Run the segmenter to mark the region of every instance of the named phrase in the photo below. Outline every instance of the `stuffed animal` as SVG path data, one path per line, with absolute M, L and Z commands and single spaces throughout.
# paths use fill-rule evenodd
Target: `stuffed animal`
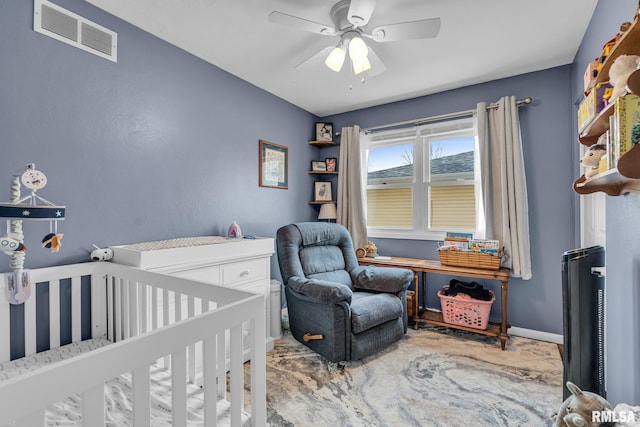
M 109 248 L 101 248 L 95 245 L 93 245 L 96 249 L 91 252 L 91 260 L 96 261 L 108 261 L 112 259 L 114 254 L 113 249 Z
M 581 164 L 586 167 L 585 174 L 584 172 L 585 178 L 590 178 L 598 173 L 598 167 L 600 159 L 606 154 L 606 146 L 603 144 L 595 144 L 590 146 L 583 157 L 580 161 Z
M 377 251 L 377 247 L 374 242 L 368 241 L 364 246 L 364 248 L 366 252 L 366 256 L 374 258 L 378 256 Z
M 613 62 L 609 70 L 609 82 L 613 87 L 613 91 L 609 99 L 609 103 L 613 102 L 616 98 L 626 93 L 626 88 L 627 80 L 630 74 L 637 69 L 640 61 L 640 56 L 636 55 L 620 55 Z
M 609 410 L 613 409 L 609 403 L 603 398 L 597 394 L 582 390 L 570 381 L 565 384 L 572 394 L 562 404 L 558 413 L 553 416 L 554 422 L 554 427 L 597 427 L 606 424 L 599 422 L 592 422 L 592 412 Z

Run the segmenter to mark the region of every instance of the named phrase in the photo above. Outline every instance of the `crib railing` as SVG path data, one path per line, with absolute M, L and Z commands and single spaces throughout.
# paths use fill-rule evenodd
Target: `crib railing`
M 32 295 L 24 304 L 16 306 L 9 305 L 4 298 L 6 283 L 6 274 L 0 274 L 0 362 L 7 361 L 89 338 L 106 337 L 106 296 L 103 277 L 104 273 L 100 272 L 103 266 L 96 263 L 87 263 L 31 270 Z M 83 329 L 83 317 L 90 320 L 89 327 Z M 64 310 L 65 305 L 68 311 Z
M 113 344 L 0 383 L 0 424 L 16 420 L 18 425 L 43 425 L 45 407 L 79 392 L 83 398 L 83 425 L 104 425 L 104 382 L 124 373 L 131 373 L 133 385 L 134 425 L 150 425 L 149 378 L 149 363 L 162 359 L 171 370 L 173 426 L 187 425 L 187 382 L 193 382 L 199 375 L 204 389 L 204 425 L 216 425 L 218 400 L 225 399 L 230 402 L 231 425 L 239 426 L 246 406 L 244 401 L 243 340 L 250 339 L 251 354 L 250 373 L 251 425 L 266 425 L 264 304 L 261 296 L 231 289 L 108 263 L 88 263 L 32 271 L 32 281 L 47 282 L 49 287 L 48 310 L 50 315 L 49 328 L 51 349 L 61 344 L 59 296 L 61 283 L 70 283 L 71 305 L 71 341 L 79 340 L 88 334 L 82 328 L 83 309 L 79 302 L 88 300 L 83 293 L 90 289 L 91 337 L 109 337 Z M 24 354 L 30 354 L 38 350 L 38 334 L 31 331 L 36 329 L 36 300 L 24 304 Z M 11 315 L 6 303 L 0 304 L 0 342 L 3 359 L 7 357 L 12 335 L 6 331 Z M 250 338 L 243 336 L 243 323 L 250 325 Z M 230 360 L 228 385 L 226 357 L 227 352 Z M 229 352 L 225 347 L 225 334 L 229 336 Z M 0 287 L 6 286 L 3 279 Z

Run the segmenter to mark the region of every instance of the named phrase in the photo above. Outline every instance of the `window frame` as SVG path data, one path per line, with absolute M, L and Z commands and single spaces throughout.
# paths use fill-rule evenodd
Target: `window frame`
M 413 227 L 367 226 L 368 237 L 419 240 L 443 240 L 447 231 L 457 231 L 472 232 L 480 239 L 484 234 L 484 224 L 483 215 L 480 211 L 482 206 L 479 152 L 476 115 L 473 116 L 453 119 L 406 128 L 398 128 L 391 130 L 361 135 L 362 182 L 365 201 L 365 215 L 367 191 L 371 189 L 411 188 L 413 193 L 413 207 L 412 211 Z M 474 229 L 462 228 L 451 228 L 443 229 L 430 227 L 431 203 L 429 196 L 431 188 L 441 186 L 458 186 L 474 184 L 476 225 Z M 474 175 L 472 179 L 459 179 L 454 176 L 445 181 L 430 181 L 430 153 L 424 153 L 433 141 L 462 136 L 471 136 L 474 140 Z M 368 154 L 371 149 L 403 144 L 411 143 L 413 147 L 413 179 L 409 182 L 388 183 L 388 178 L 385 184 L 368 184 Z M 402 135 L 394 138 L 393 135 Z

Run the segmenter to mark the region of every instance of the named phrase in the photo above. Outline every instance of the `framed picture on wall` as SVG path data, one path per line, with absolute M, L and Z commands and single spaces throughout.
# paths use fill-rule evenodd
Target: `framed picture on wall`
M 283 189 L 288 189 L 288 149 L 287 147 L 259 139 L 259 186 L 264 187 Z
M 316 141 L 333 141 L 333 136 L 332 123 L 316 122 Z
M 327 171 L 327 167 L 326 162 L 322 161 L 312 161 L 311 164 L 311 171 L 316 172 L 323 172 Z
M 327 158 L 325 159 L 326 171 L 329 172 L 336 172 L 337 158 Z
M 323 201 L 332 201 L 332 189 L 330 181 L 316 181 L 314 189 L 314 201 L 318 202 Z

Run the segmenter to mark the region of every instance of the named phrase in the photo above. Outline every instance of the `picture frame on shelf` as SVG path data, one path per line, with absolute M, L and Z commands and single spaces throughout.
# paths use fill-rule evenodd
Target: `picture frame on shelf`
M 316 141 L 333 141 L 333 128 L 332 123 L 316 122 Z
M 336 172 L 337 170 L 337 158 L 325 158 L 325 164 L 327 173 L 328 172 Z
M 264 187 L 282 189 L 288 189 L 288 147 L 276 144 L 263 140 L 259 140 L 259 186 Z
M 325 161 L 311 161 L 311 171 L 314 172 L 326 172 L 327 170 L 327 165 Z
M 314 187 L 314 201 L 317 202 L 332 201 L 332 186 L 330 181 L 316 181 Z

